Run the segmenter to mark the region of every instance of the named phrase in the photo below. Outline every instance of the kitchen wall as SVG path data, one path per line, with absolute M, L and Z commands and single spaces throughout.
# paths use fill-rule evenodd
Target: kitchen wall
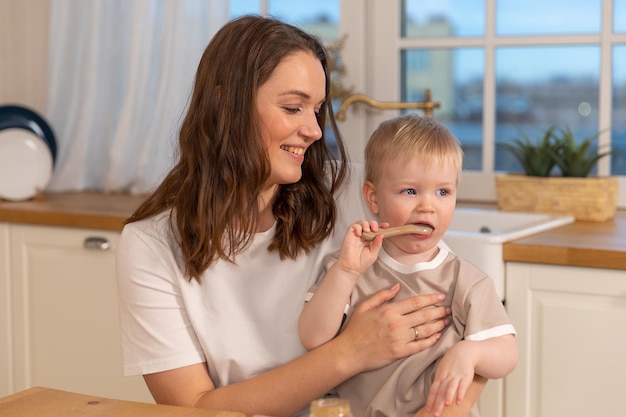
M 46 107 L 46 91 L 49 15 L 49 0 L 0 0 L 0 105 L 12 104 L 16 103 L 24 105 L 44 114 Z

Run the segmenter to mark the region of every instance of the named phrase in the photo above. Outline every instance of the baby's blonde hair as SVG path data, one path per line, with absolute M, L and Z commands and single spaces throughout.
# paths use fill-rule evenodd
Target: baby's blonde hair
M 460 142 L 445 126 L 431 118 L 421 117 L 415 114 L 409 114 L 387 120 L 381 123 L 371 136 L 365 148 L 365 163 L 366 179 L 374 184 L 380 179 L 384 165 L 394 159 L 400 164 L 418 156 L 422 162 L 428 165 L 436 161 L 442 163 L 452 163 L 457 171 L 457 184 L 462 170 L 463 152 Z

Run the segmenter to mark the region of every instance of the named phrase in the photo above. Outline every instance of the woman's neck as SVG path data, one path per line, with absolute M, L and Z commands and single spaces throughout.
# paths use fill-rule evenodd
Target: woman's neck
M 278 185 L 264 191 L 259 195 L 259 199 L 258 204 L 259 212 L 256 230 L 257 233 L 266 231 L 270 229 L 275 222 L 275 218 L 273 212 L 273 202 L 275 199 L 278 192 Z

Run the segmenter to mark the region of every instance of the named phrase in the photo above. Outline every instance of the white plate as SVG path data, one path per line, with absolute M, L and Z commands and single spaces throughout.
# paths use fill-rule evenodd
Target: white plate
M 17 128 L 0 130 L 0 198 L 17 201 L 30 199 L 47 186 L 52 174 L 53 161 L 51 151 L 45 142 L 37 135 L 29 130 Z

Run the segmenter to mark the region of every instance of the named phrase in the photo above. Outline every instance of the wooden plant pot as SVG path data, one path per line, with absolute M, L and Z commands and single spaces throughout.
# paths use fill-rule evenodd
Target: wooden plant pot
M 534 177 L 523 175 L 504 174 L 496 176 L 496 191 L 498 207 L 501 211 L 530 212 L 573 215 L 577 220 L 602 222 L 613 218 L 615 214 L 617 201 L 617 177 L 587 177 L 583 178 L 565 177 Z

